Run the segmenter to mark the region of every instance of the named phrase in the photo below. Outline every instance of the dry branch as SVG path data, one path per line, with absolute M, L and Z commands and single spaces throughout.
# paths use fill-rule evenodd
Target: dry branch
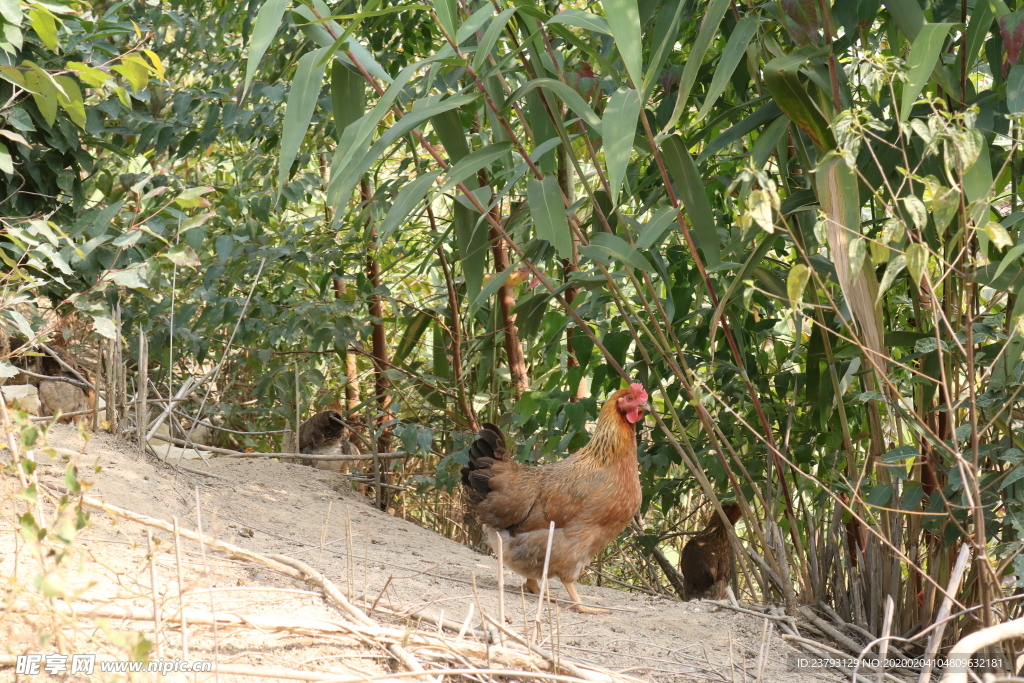
M 180 446 L 193 448 L 223 455 L 232 458 L 268 458 L 291 459 L 304 459 L 320 461 L 364 461 L 371 459 L 369 455 L 336 454 L 332 455 L 318 455 L 299 453 L 251 452 L 243 452 L 212 446 L 190 444 L 184 440 L 159 434 L 157 434 L 150 438 Z M 408 457 L 409 453 L 400 451 L 398 452 L 379 453 L 378 457 L 382 459 L 396 459 Z

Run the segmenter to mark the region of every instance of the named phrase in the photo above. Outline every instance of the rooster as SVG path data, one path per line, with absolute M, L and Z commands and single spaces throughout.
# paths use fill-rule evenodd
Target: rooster
M 713 511 L 707 527 L 688 541 L 683 550 L 680 562 L 680 568 L 683 575 L 686 599 L 722 599 L 726 597 L 732 571 L 732 557 L 728 530 L 717 511 Z M 741 510 L 738 504 L 733 503 L 722 506 L 728 518 L 730 524 L 734 525 L 741 516 Z
M 597 613 L 608 611 L 583 606 L 574 583 L 593 558 L 627 526 L 640 508 L 642 496 L 638 473 L 635 427 L 649 408 L 647 391 L 638 382 L 612 394 L 601 409 L 593 436 L 588 444 L 563 460 L 543 466 L 531 466 L 512 460 L 500 428 L 486 423 L 469 450 L 469 466 L 461 470 L 470 503 L 482 523 L 502 540 L 505 560 L 514 571 L 526 578 L 524 588 L 532 593 L 539 593 L 551 521 L 555 523 L 548 573 L 562 581 L 578 612 Z

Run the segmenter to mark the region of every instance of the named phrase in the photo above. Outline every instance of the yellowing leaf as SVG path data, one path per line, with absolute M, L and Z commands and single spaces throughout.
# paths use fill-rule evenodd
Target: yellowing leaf
M 849 268 L 851 272 L 860 273 L 864 263 L 867 253 L 867 240 L 863 237 L 858 237 L 850 242 L 849 247 Z
M 772 210 L 772 203 L 769 195 L 765 190 L 755 189 L 750 192 L 748 199 L 748 211 L 752 219 L 763 229 L 769 233 L 774 233 L 774 224 Z
M 46 47 L 54 51 L 58 50 L 57 29 L 55 18 L 52 13 L 41 7 L 37 6 L 29 9 L 29 21 L 30 25 L 42 41 Z
M 86 123 L 86 116 L 83 99 L 80 88 L 73 78 L 63 75 L 55 77 L 64 91 L 65 95 L 57 94 L 57 98 L 60 105 L 64 108 L 72 122 L 84 130 Z
M 994 221 L 990 221 L 985 224 L 984 229 L 985 233 L 996 247 L 1001 250 L 1012 245 L 1013 241 L 1004 227 L 1000 224 Z
M 12 158 L 6 145 L 0 142 L 0 171 L 10 174 L 14 174 L 14 168 Z
M 143 52 L 149 59 L 152 63 L 152 70 L 159 80 L 165 80 L 165 72 L 164 67 L 160 58 L 153 50 L 144 49 Z
M 906 266 L 906 258 L 902 253 L 890 261 L 883 276 L 875 302 L 879 302 L 887 290 Z
M 914 223 L 915 227 L 919 230 L 923 229 L 927 223 L 927 212 L 924 203 L 916 195 L 910 195 L 903 198 L 904 207 Z
M 28 89 L 26 86 L 26 82 L 22 70 L 15 67 L 7 66 L 0 66 L 0 78 L 19 86 L 24 89 Z
M 185 190 L 174 200 L 176 204 L 184 208 L 188 208 L 205 207 L 210 206 L 210 202 L 201 196 L 214 190 L 214 187 L 205 186 L 189 188 Z
M 40 74 L 40 70 L 36 68 L 24 73 L 27 89 L 33 93 L 34 102 L 48 125 L 53 125 L 56 115 L 58 103 L 57 96 L 57 89 L 49 79 Z
M 176 265 L 182 266 L 197 267 L 201 265 L 199 258 L 191 247 L 184 243 L 179 243 L 170 249 L 166 254 L 167 258 Z
M 127 79 L 133 90 L 137 93 L 144 89 L 148 83 L 149 73 L 149 66 L 140 58 L 134 55 L 129 55 L 122 59 L 120 64 L 111 67 L 111 70 L 119 73 Z
M 950 188 L 942 192 L 935 195 L 930 204 L 933 219 L 937 231 L 940 236 L 944 234 L 957 211 L 959 207 L 960 199 L 960 192 L 955 188 Z
M 67 68 L 75 71 L 79 78 L 90 86 L 97 88 L 102 87 L 105 83 L 111 79 L 111 74 L 80 62 L 71 61 L 66 64 Z
M 23 136 L 16 132 L 12 131 L 4 130 L 0 130 L 0 135 L 7 138 L 12 141 L 29 146 L 28 142 Z
M 907 269 L 915 286 L 919 286 L 921 278 L 925 271 L 927 264 L 928 255 L 927 250 L 923 244 L 917 243 L 913 243 L 907 247 L 905 256 Z
M 795 308 L 799 306 L 802 301 L 803 293 L 810 278 L 810 270 L 805 264 L 796 264 L 791 269 L 787 278 L 787 293 L 791 305 Z
M 869 244 L 872 263 L 876 265 L 880 265 L 888 262 L 891 252 L 891 250 L 882 242 L 873 239 Z
M 124 88 L 118 86 L 113 89 L 115 93 L 124 107 L 131 109 L 131 104 L 127 92 Z

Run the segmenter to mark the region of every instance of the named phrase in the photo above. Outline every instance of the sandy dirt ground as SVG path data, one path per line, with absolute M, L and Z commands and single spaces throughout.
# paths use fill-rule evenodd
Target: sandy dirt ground
M 75 426 L 57 425 L 50 431 L 50 445 L 75 451 L 82 479 L 91 482 L 88 493 L 106 502 L 195 530 L 201 521 L 203 532 L 260 553 L 290 555 L 318 569 L 351 596 L 381 624 L 402 625 L 422 612 L 480 629 L 478 608 L 497 615 L 497 561 L 406 521 L 376 510 L 338 474 L 276 460 L 215 458 L 208 465 L 192 459 L 187 465 L 216 474 L 217 478 L 177 472 L 119 438 L 101 432 L 84 444 Z M 796 653 L 769 623 L 770 637 L 765 638 L 765 620 L 702 602 L 687 603 L 605 588 L 579 586 L 584 602 L 610 610 L 610 614 L 588 615 L 568 611 L 563 604 L 542 624 L 540 646 L 557 650 L 560 657 L 587 662 L 649 681 L 752 681 L 759 680 L 808 682 L 847 680 L 836 672 L 792 670 L 789 660 Z M 334 620 L 338 613 L 314 587 L 188 541 L 180 545 L 183 579 L 179 584 L 172 535 L 154 532 L 156 592 L 163 609 L 173 612 L 180 604 L 214 612 L 314 620 Z M 334 673 L 341 677 L 386 675 L 394 669 L 387 654 L 349 639 L 202 625 L 188 627 L 189 659 L 214 659 L 218 662 Z M 81 591 L 78 599 L 98 605 L 115 599 L 146 608 L 153 607 L 145 528 L 93 511 L 89 528 L 76 541 L 83 550 L 80 567 L 68 581 Z M 157 636 L 151 623 L 110 620 L 75 634 L 73 648 L 110 639 L 110 632 L 141 633 L 158 642 L 165 658 L 182 657 L 182 630 L 166 624 Z M 53 652 L 55 645 L 34 643 L 32 614 L 6 615 L 0 623 L 0 653 Z M 520 594 L 518 577 L 506 569 L 506 621 L 510 629 L 524 634 L 524 620 L 533 623 L 538 599 Z M 27 562 L 14 567 L 14 530 L 0 528 L 0 577 L 12 577 L 32 571 Z M 65 465 L 38 452 L 40 482 L 63 485 Z M 8 667 L 0 669 L 0 680 L 41 681 L 48 676 L 18 676 Z M 568 600 L 563 587 L 556 582 L 551 595 L 557 600 Z M 220 675 L 220 680 L 269 680 L 265 678 Z M 215 680 L 212 674 L 192 675 L 179 680 Z

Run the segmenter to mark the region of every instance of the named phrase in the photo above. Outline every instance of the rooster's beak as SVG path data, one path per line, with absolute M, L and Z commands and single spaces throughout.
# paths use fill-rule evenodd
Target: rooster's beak
M 649 412 L 653 411 L 649 402 L 645 402 L 638 406 Z

